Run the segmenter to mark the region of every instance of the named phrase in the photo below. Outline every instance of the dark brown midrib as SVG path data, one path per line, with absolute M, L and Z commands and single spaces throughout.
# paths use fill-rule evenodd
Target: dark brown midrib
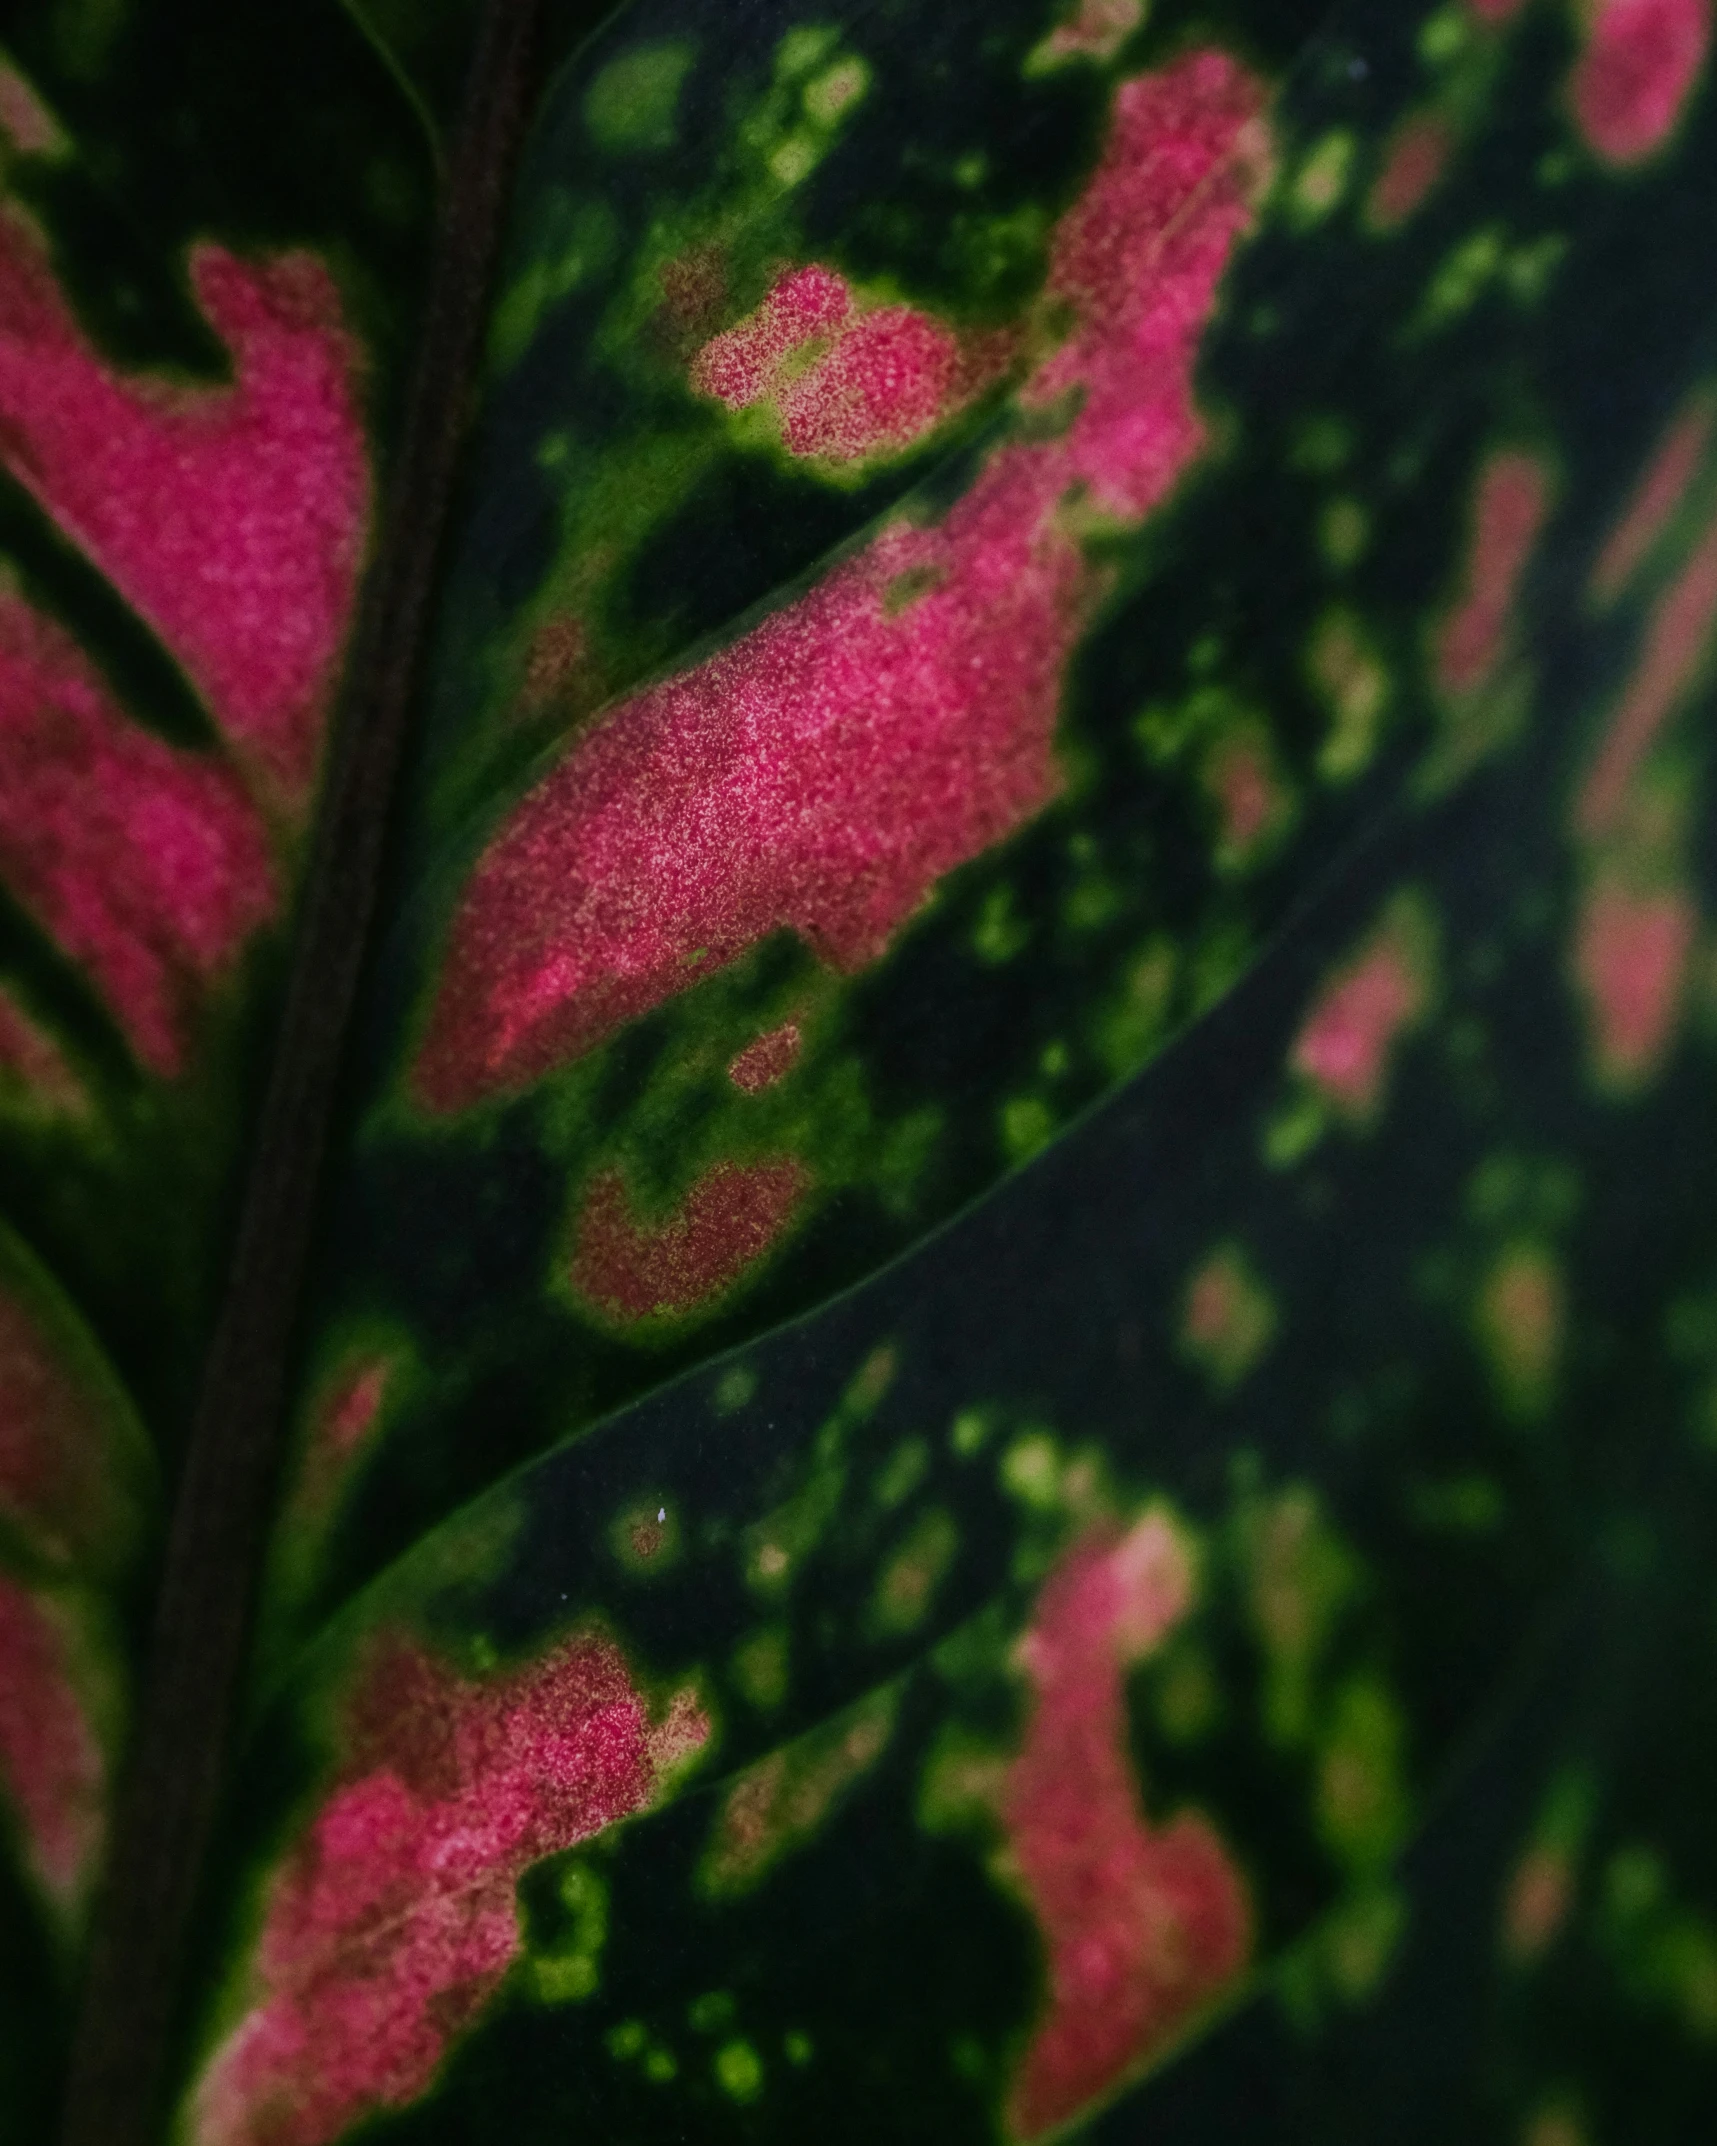
M 211 1346 L 170 1531 L 147 1665 L 71 2056 L 61 2146 L 150 2146 L 164 2120 L 166 2042 L 175 2017 L 191 1912 L 217 1811 L 281 1443 L 286 1375 L 343 1051 L 375 906 L 383 847 L 463 435 L 476 384 L 491 281 L 512 173 L 532 102 L 541 0 L 488 0 L 452 154 L 417 363 L 372 567 L 367 578 L 304 890 L 273 1069 L 260 1115 L 225 1297 Z

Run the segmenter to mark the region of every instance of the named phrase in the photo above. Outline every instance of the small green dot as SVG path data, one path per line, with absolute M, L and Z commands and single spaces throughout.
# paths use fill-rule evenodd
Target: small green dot
M 725 2044 L 715 2056 L 715 2072 L 718 2083 L 731 2098 L 742 2103 L 753 2102 L 761 2092 L 764 2084 L 763 2066 L 757 2053 L 750 2043 L 742 2039 L 735 2039 Z

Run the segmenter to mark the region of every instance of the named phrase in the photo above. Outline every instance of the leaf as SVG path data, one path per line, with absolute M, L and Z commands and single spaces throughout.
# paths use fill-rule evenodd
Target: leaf
M 0 751 L 0 1155 L 0 1751 L 15 1857 L 0 1891 L 7 2115 L 46 2135 L 72 2009 L 71 2145 L 322 2146 L 344 2137 L 1044 2138 L 1071 2130 L 1492 2132 L 1536 2146 L 1687 2135 L 1717 2018 L 1717 1907 L 1702 1823 L 1713 1405 L 1707 700 L 1714 568 L 1707 0 L 1275 10 L 1119 1 L 734 16 L 642 0 L 597 32 L 549 10 L 516 181 L 507 118 L 527 10 L 329 8 L 259 40 L 188 0 L 130 13 L 67 0 L 5 62 L 0 250 Z M 512 188 L 464 477 L 446 486 L 490 208 Z M 259 1592 L 259 1625 L 237 1699 L 201 1660 L 184 1605 Z M 137 1758 L 82 1999 L 85 1926 L 130 1711 Z M 288 1446 L 263 1570 L 245 1497 L 281 1417 Z M 412 689 L 423 708 L 391 806 L 387 709 Z M 231 1705 L 242 1724 L 211 1843 L 191 1806 L 216 1779 Z M 348 983 L 305 951 L 367 959 L 336 1099 Z M 448 500 L 455 513 L 428 630 L 426 580 Z

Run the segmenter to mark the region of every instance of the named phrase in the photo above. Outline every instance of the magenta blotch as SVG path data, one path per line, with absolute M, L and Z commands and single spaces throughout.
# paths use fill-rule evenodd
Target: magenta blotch
M 0 1087 L 8 1079 L 36 1110 L 47 1116 L 87 1118 L 91 1109 L 88 1093 L 54 1038 L 35 1019 L 8 987 L 0 982 Z
M 0 1573 L 0 1780 L 23 1833 L 25 1861 L 46 1896 L 65 1917 L 76 1915 L 96 1874 L 105 1837 L 107 1780 L 105 1756 L 79 1685 L 75 1637 L 49 1600 L 8 1574 Z
M 622 1174 L 613 1170 L 599 1172 L 590 1183 L 578 1225 L 569 1278 L 576 1293 L 604 1314 L 628 1323 L 657 1315 L 688 1313 L 719 1295 L 768 1252 L 786 1230 L 810 1186 L 810 1175 L 796 1158 L 785 1155 L 750 1164 L 718 1163 L 696 1180 L 673 1215 L 655 1223 L 637 1220 Z
M 1392 229 L 1406 222 L 1420 207 L 1445 174 L 1454 150 L 1454 132 L 1447 119 L 1434 109 L 1410 114 L 1391 135 L 1383 165 L 1369 194 L 1367 214 L 1373 223 L 1383 229 Z
M 305 253 L 249 264 L 209 244 L 192 250 L 190 280 L 205 318 L 233 355 L 233 385 L 193 387 L 116 375 L 84 338 L 55 282 L 40 235 L 15 209 L 0 211 L 0 460 L 162 637 L 203 697 L 214 720 L 269 800 L 295 816 L 307 806 L 365 547 L 371 497 L 366 445 L 356 392 L 357 354 L 328 271 Z
M 344 1362 L 317 1399 L 313 1409 L 293 1499 L 290 1525 L 297 1526 L 323 1515 L 332 1504 L 357 1457 L 379 1428 L 389 1386 L 398 1365 L 391 1354 L 364 1350 Z
M 1579 130 L 1594 153 L 1609 163 L 1624 167 L 1647 157 L 1664 144 L 1676 126 L 1707 59 L 1711 32 L 1710 0 L 1582 0 L 1585 41 L 1570 84 L 1570 102 Z
M 266 828 L 235 775 L 218 761 L 171 746 L 128 720 L 64 630 L 31 609 L 17 593 L 0 585 L 0 867 L 13 894 L 69 956 L 87 969 L 144 1067 L 167 1078 L 182 1070 L 193 1015 L 251 933 L 273 915 L 277 899 Z
M 1517 450 L 1502 450 L 1491 455 L 1481 468 L 1473 497 L 1469 546 L 1458 600 L 1441 628 L 1436 651 L 1436 677 L 1441 690 L 1452 698 L 1465 698 L 1493 683 L 1507 651 L 1522 580 L 1549 510 L 1551 489 L 1548 472 L 1536 456 Z
M 1717 618 L 1717 521 L 1711 523 L 1690 557 L 1654 605 L 1644 631 L 1639 655 L 1577 799 L 1575 817 L 1578 832 L 1590 838 L 1615 831 L 1636 772 L 1660 730 L 1698 679 L 1708 659 Z
M 130 1533 L 126 1507 L 129 1486 L 117 1480 L 111 1428 L 102 1404 L 24 1297 L 0 1286 L 0 1516 L 27 1541 L 34 1556 L 64 1568 L 111 1565 Z
M 289 1850 L 270 1888 L 251 1973 L 248 2009 L 211 2056 L 191 2096 L 189 2134 L 198 2146 L 326 2146 L 364 2117 L 409 2103 L 427 2087 L 450 2044 L 474 2021 L 522 1950 L 516 1883 L 529 1863 L 574 1845 L 651 1803 L 664 1773 L 704 1743 L 709 1723 L 684 1692 L 654 1725 L 617 1646 L 597 1634 L 567 1638 L 543 1660 L 471 1682 L 404 1639 L 376 1645 L 347 1722 L 351 1764 Z
M 1261 85 L 1225 54 L 1201 50 L 1117 90 L 1105 153 L 1085 193 L 1054 233 L 1047 295 L 1074 324 L 1023 394 L 1033 411 L 1067 413 L 1050 437 L 1011 440 L 993 452 L 967 493 L 936 523 L 900 516 L 810 592 L 695 668 L 626 701 L 571 747 L 497 834 L 461 898 L 411 1082 L 422 1107 L 451 1112 L 536 1079 L 779 929 L 793 930 L 833 966 L 851 971 L 877 958 L 946 872 L 1012 834 L 1057 795 L 1062 779 L 1053 744 L 1063 670 L 1106 586 L 1079 539 L 1092 524 L 1132 525 L 1172 492 L 1206 440 L 1192 396 L 1192 369 L 1264 157 Z M 794 283 L 792 320 L 759 324 L 724 356 L 723 392 L 739 398 L 810 320 L 837 319 L 839 279 L 811 268 Z
M 1018 2063 L 1006 2100 L 1009 2136 L 1029 2141 L 1066 2123 L 1166 2048 L 1243 1970 L 1251 1948 L 1251 1918 L 1245 1887 L 1216 1831 L 1190 1811 L 1155 1827 L 1144 1814 L 1128 1749 L 1124 1680 L 1127 1663 L 1149 1652 L 1186 1612 L 1193 1587 L 1187 1551 L 1166 1515 L 1153 1511 L 1123 1536 L 1100 1530 L 1076 1544 L 1046 1582 L 1019 1656 L 1033 1692 L 1023 1746 L 1007 1770 L 1000 1801 L 1010 1863 L 1035 1913 L 1049 1957 L 1045 2008 Z
M 1681 886 L 1636 892 L 1621 877 L 1600 871 L 1584 895 L 1577 924 L 1574 951 L 1575 974 L 1587 1009 L 1592 1057 L 1600 1079 L 1614 1088 L 1634 1088 L 1656 1072 L 1673 1038 L 1684 999 L 1688 970 L 1698 929 L 1698 913 L 1690 893 Z
M 1670 425 L 1600 553 L 1591 578 L 1592 594 L 1602 603 L 1612 602 L 1635 576 L 1686 497 L 1706 457 L 1712 437 L 1713 401 L 1708 392 L 1693 397 Z
M 1405 910 L 1386 920 L 1352 962 L 1337 972 L 1316 1000 L 1292 1047 L 1289 1063 L 1343 1115 L 1362 1122 L 1375 1114 L 1383 1099 L 1391 1059 L 1400 1038 L 1423 1018 L 1431 1003 L 1427 951 L 1413 913 Z

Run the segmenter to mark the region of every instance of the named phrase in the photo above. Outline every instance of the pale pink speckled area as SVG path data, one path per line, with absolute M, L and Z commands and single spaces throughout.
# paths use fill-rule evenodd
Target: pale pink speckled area
M 573 1845 L 648 1804 L 657 1791 L 660 1770 L 704 1742 L 709 1724 L 686 1697 L 655 1726 L 617 1647 L 598 1635 L 570 1637 L 540 1662 L 470 1682 L 405 1641 L 378 1647 L 349 1720 L 351 1768 L 300 1833 L 273 1880 L 255 1953 L 249 2007 L 212 2054 L 190 2097 L 188 2135 L 196 2146 L 327 2146 L 365 2116 L 407 2104 L 427 2087 L 447 2049 L 492 1996 L 522 1947 L 516 1881 L 530 1862 Z
M 767 402 L 776 413 L 784 446 L 795 455 L 851 465 L 881 453 L 899 453 L 952 414 L 982 384 L 979 367 L 963 364 L 958 340 L 941 323 L 907 305 L 859 308 L 844 277 L 818 263 L 781 276 L 754 314 L 709 341 L 691 363 L 690 380 L 699 392 L 739 409 Z
M 447 1112 L 525 1085 L 777 930 L 794 930 L 829 963 L 851 970 L 877 958 L 946 872 L 1013 833 L 1057 795 L 1062 777 L 1053 746 L 1064 670 L 1104 590 L 1079 538 L 1088 524 L 1133 525 L 1168 496 L 1206 442 L 1191 388 L 1194 363 L 1234 246 L 1247 227 L 1264 151 L 1261 84 L 1225 53 L 1205 49 L 1118 88 L 1100 166 L 1053 236 L 1048 292 L 1072 313 L 1072 331 L 1025 391 L 1034 410 L 1067 412 L 1059 428 L 998 447 L 957 505 L 935 523 L 899 518 L 807 594 L 698 666 L 625 702 L 571 748 L 494 837 L 461 898 L 410 1085 L 422 1107 Z M 753 357 L 772 363 L 773 328 Z
M 1614 165 L 1625 166 L 1646 158 L 1665 143 L 1677 125 L 1707 61 L 1711 37 L 1711 0 L 1586 0 L 1580 11 L 1585 23 L 1585 43 L 1570 84 L 1570 103 L 1580 131 L 1595 154 Z
M 617 1171 L 601 1171 L 591 1183 L 578 1224 L 569 1277 L 576 1293 L 608 1316 L 628 1322 L 664 1314 L 682 1314 L 720 1295 L 779 1240 L 810 1187 L 810 1175 L 796 1157 L 782 1156 L 747 1164 L 719 1162 L 695 1181 L 674 1213 L 656 1222 L 641 1221 L 635 1214 L 624 1180 Z
M 105 1757 L 80 1688 L 74 1640 L 62 1615 L 44 1598 L 11 1575 L 0 1572 L 0 1786 L 15 1813 L 23 1836 L 25 1861 L 42 1890 L 63 1916 L 76 1915 L 95 1877 L 105 1836 L 107 1773 Z
M 1017 2064 L 1005 2104 L 1009 2136 L 1028 2141 L 1065 2124 L 1160 2052 L 1244 1969 L 1251 1946 L 1251 1917 L 1243 1883 L 1214 1828 L 1198 1814 L 1184 1813 L 1157 1827 L 1145 1817 L 1128 1747 L 1124 1672 L 1184 1616 L 1192 1589 L 1186 1551 L 1166 1517 L 1149 1513 L 1123 1537 L 1099 1531 L 1076 1544 L 1045 1583 L 1020 1654 L 1033 1694 L 1024 1740 L 1004 1779 L 1001 1810 L 1010 1863 L 1037 1919 L 1048 1957 L 1045 2007 Z
M 231 769 L 205 756 L 178 749 L 129 721 L 65 632 L 0 585 L 0 871 L 13 895 L 70 958 L 86 970 L 144 1067 L 170 1077 L 184 1066 L 190 1024 L 207 991 L 228 969 L 247 937 L 275 913 L 277 894 L 267 833 L 258 810 Z
M 307 807 L 365 549 L 371 499 L 366 440 L 356 389 L 357 354 L 328 271 L 303 253 L 248 264 L 209 244 L 193 250 L 189 273 L 200 308 L 233 357 L 233 385 L 193 387 L 115 373 L 85 339 L 58 289 L 40 234 L 16 209 L 0 209 L 0 460 L 157 632 L 206 702 L 211 716 L 271 803 L 296 816 Z

